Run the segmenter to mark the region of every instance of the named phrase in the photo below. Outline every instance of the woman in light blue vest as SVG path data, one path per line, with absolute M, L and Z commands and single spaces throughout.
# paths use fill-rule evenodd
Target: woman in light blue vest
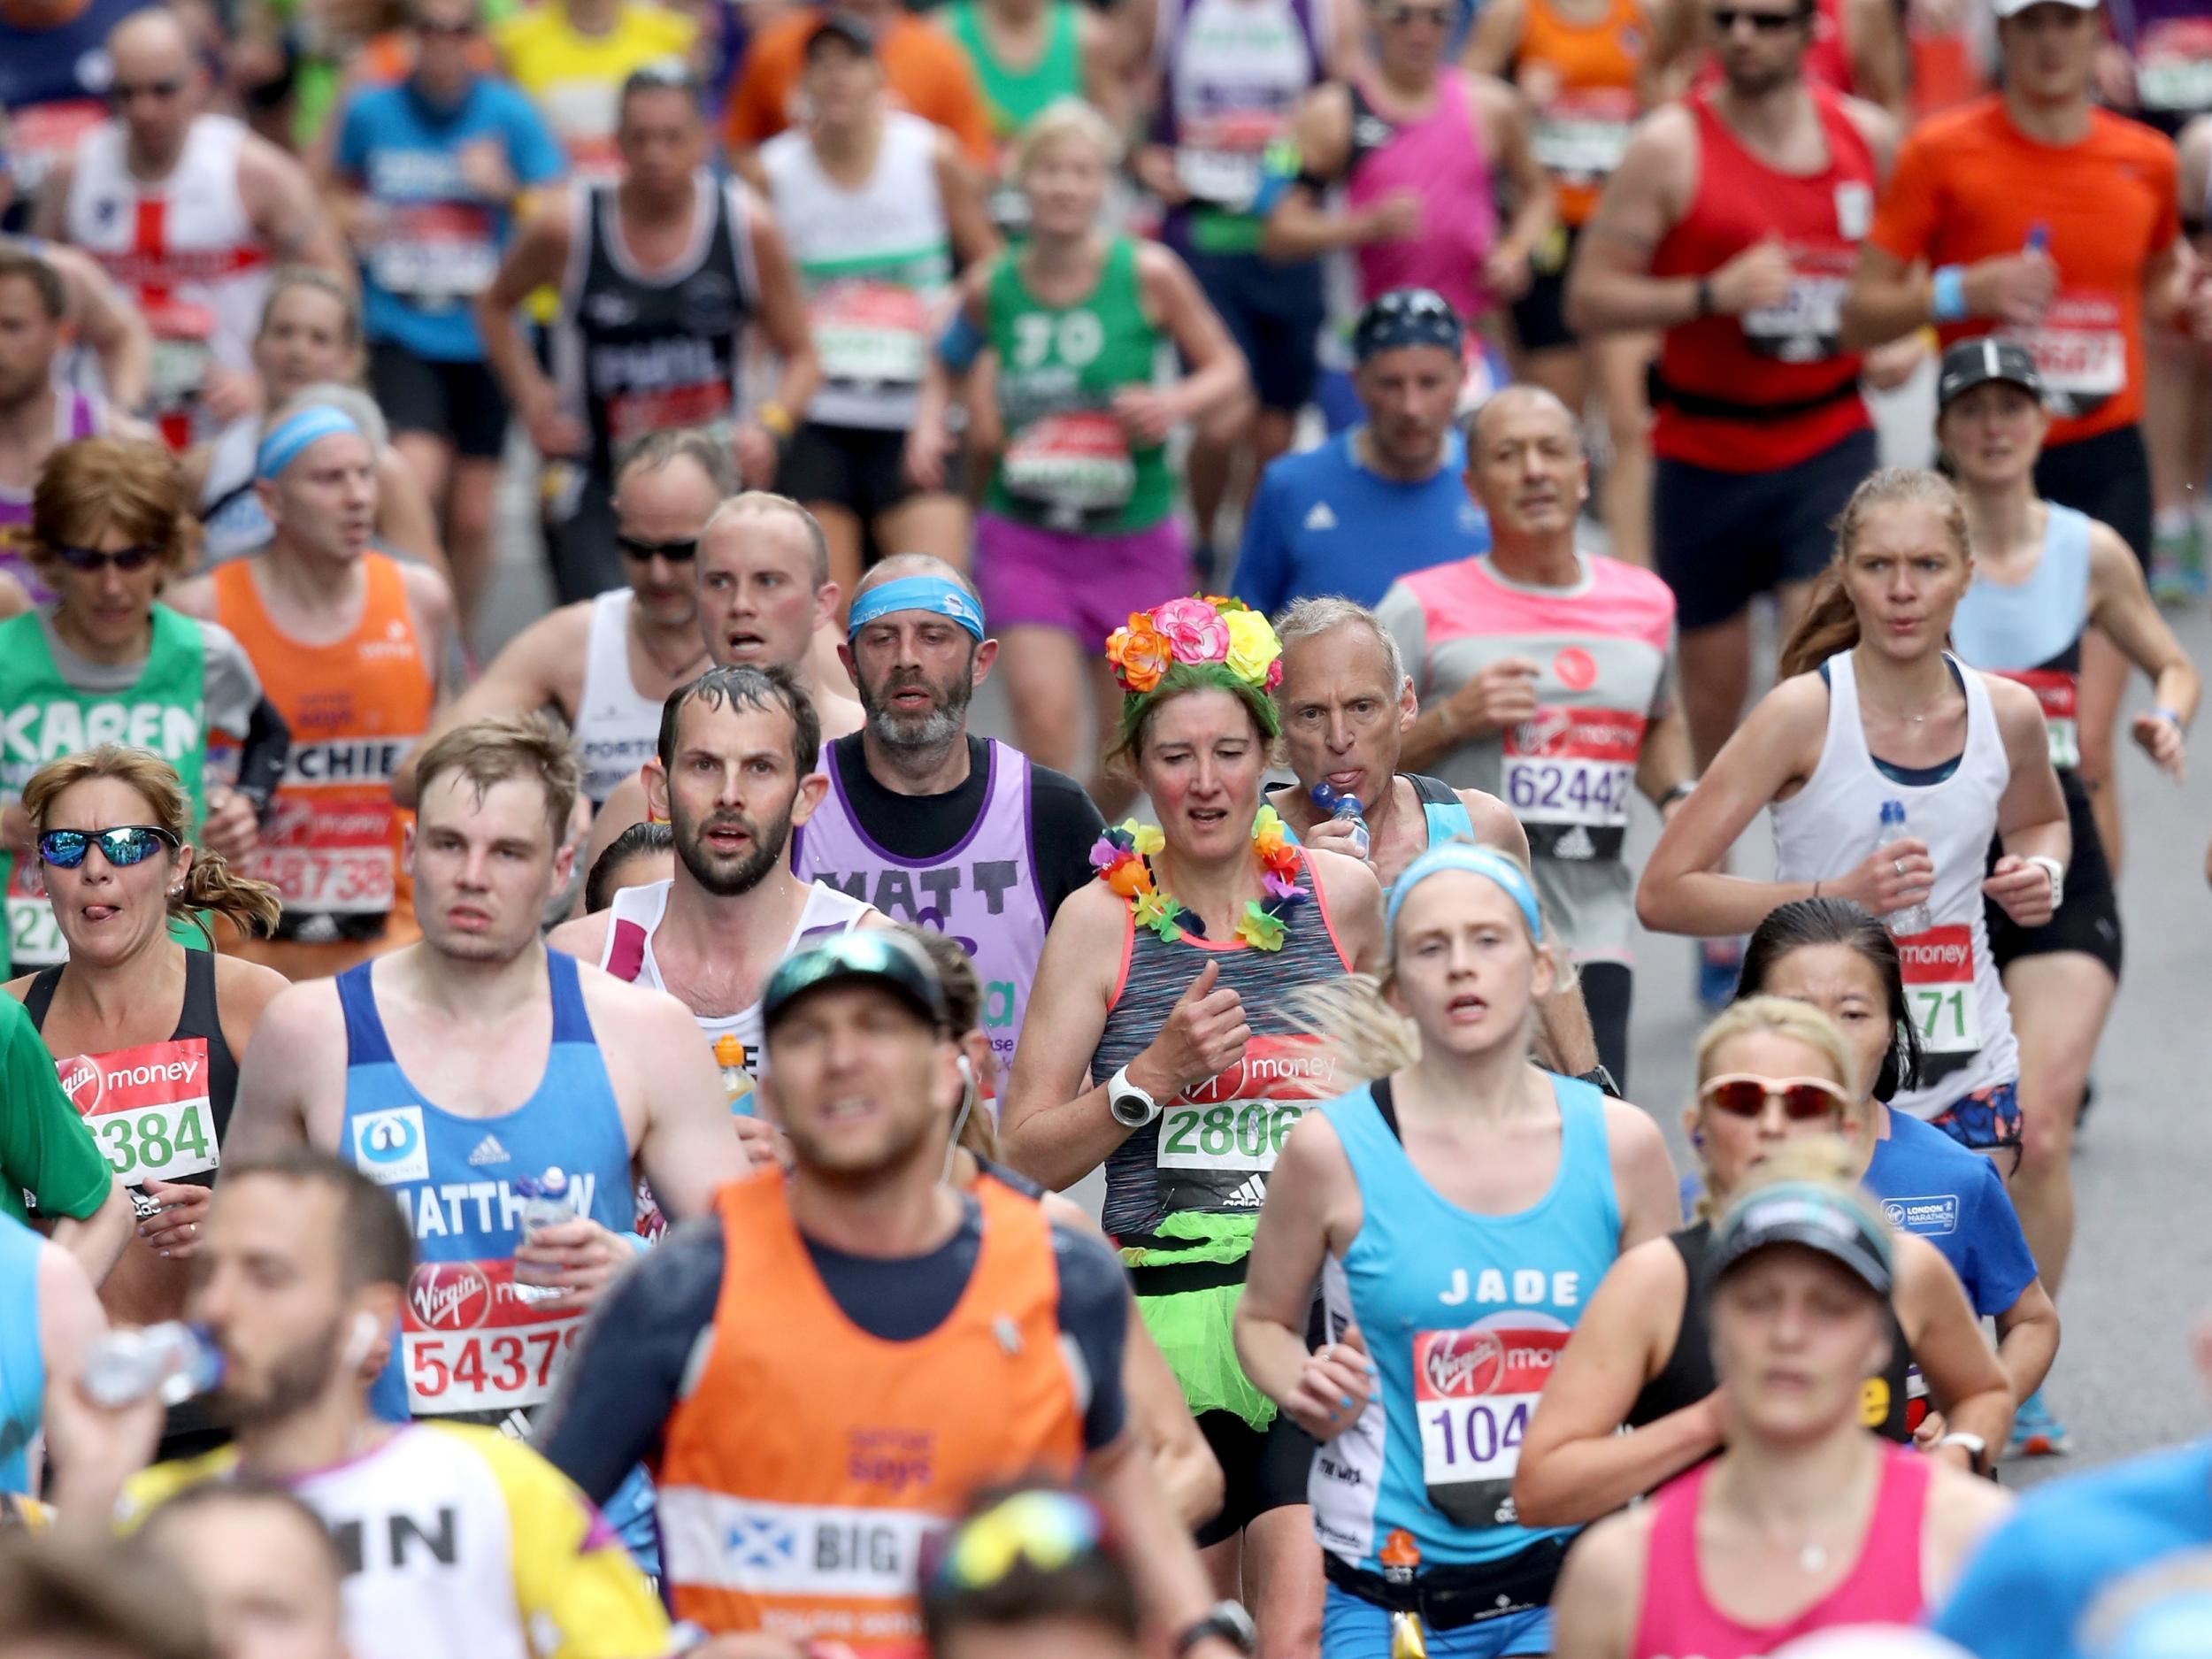
M 1390 895 L 1388 959 L 1379 987 L 1358 979 L 1304 999 L 1312 1023 L 1344 1045 L 1348 1067 L 1374 1079 L 1305 1116 L 1280 1154 L 1263 1210 L 1236 1327 L 1238 1351 L 1250 1379 L 1319 1441 L 1310 1498 L 1330 1584 L 1321 1647 L 1333 1659 L 1385 1659 L 1413 1621 L 1436 1659 L 1488 1659 L 1550 1652 L 1550 1593 L 1571 1532 L 1518 1525 L 1509 1494 L 1520 1440 L 1550 1365 L 1597 1283 L 1619 1252 L 1678 1224 L 1675 1177 L 1652 1119 L 1584 1083 L 1540 1071 L 1527 1058 L 1536 1006 L 1558 972 L 1526 872 L 1496 850 L 1455 842 L 1430 850 L 1409 865 Z M 1315 1278 L 1321 1279 L 1328 1341 L 1309 1351 L 1307 1314 Z

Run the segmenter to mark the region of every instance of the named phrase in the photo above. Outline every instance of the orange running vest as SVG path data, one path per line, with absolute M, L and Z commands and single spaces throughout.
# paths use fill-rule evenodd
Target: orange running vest
M 695 1386 L 670 1418 L 657 1472 L 663 1569 L 675 1615 L 715 1633 L 762 1631 L 799 1642 L 841 1641 L 872 1657 L 921 1652 L 917 1574 L 921 1546 L 981 1488 L 1035 1472 L 1066 1479 L 1081 1462 L 1083 1409 L 1062 1349 L 1057 1266 L 1048 1219 L 1037 1203 L 991 1180 L 977 1184 L 982 1239 L 976 1265 L 954 1310 L 935 1330 L 910 1341 L 881 1340 L 852 1324 L 825 1286 L 790 1213 L 780 1171 L 771 1168 L 723 1187 L 716 1199 L 727 1254 L 710 1351 Z

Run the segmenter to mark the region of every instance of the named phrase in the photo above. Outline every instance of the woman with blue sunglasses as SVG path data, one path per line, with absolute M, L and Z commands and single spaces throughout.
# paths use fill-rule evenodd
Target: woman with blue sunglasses
M 0 726 L 10 738 L 0 761 L 0 802 L 15 803 L 39 765 L 108 741 L 131 744 L 173 766 L 191 808 L 178 834 L 234 861 L 254 848 L 260 813 L 283 769 L 289 740 L 241 644 L 219 626 L 188 618 L 158 600 L 164 585 L 188 567 L 197 541 L 188 495 L 173 459 L 156 443 L 96 437 L 56 450 L 34 493 L 29 553 L 35 566 L 58 595 L 51 603 L 0 623 Z M 0 879 L 6 883 L 7 939 L 0 944 L 0 970 L 52 966 L 67 955 L 19 805 L 0 809 Z M 185 943 L 207 946 L 199 929 L 180 929 Z
M 188 841 L 192 806 L 175 768 L 145 749 L 107 744 L 50 763 L 29 780 L 23 793 L 40 867 L 68 960 L 7 983 L 52 1053 L 62 1086 L 115 1173 L 132 1190 L 138 1231 L 101 1288 L 110 1318 L 134 1325 L 177 1317 L 229 1121 L 240 1060 L 265 1004 L 288 983 L 272 969 L 181 945 L 171 933 L 174 926 L 202 926 L 210 913 L 248 931 L 273 926 L 280 908 L 273 887 L 237 876 L 220 854 L 196 851 Z M 171 1415 L 165 1456 L 206 1449 L 206 1422 L 189 1407 Z

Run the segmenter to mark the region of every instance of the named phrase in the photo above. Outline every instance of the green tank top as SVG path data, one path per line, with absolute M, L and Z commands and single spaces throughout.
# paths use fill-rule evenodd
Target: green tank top
M 978 0 L 956 0 L 946 8 L 946 20 L 952 35 L 969 57 L 976 73 L 995 141 L 1009 143 L 1043 110 L 1059 98 L 1082 96 L 1083 85 L 1079 17 L 1076 6 L 1066 0 L 1054 0 L 1048 5 L 1046 47 L 1037 62 L 1027 70 L 1012 70 L 995 57 L 981 19 Z
M 110 741 L 150 749 L 175 767 L 192 803 L 195 833 L 204 816 L 204 653 L 200 624 L 158 603 L 152 607 L 150 650 L 138 680 L 122 692 L 85 692 L 65 680 L 49 648 L 39 615 L 28 612 L 0 623 L 0 800 L 17 803 L 32 775 L 55 758 Z M 28 964 L 61 961 L 66 954 L 50 904 L 33 880 L 17 880 L 12 855 L 0 848 L 0 881 L 6 888 L 7 938 L 0 955 L 0 973 L 12 972 L 14 957 Z M 181 919 L 171 930 L 181 942 L 204 948 L 207 942 L 199 927 Z
M 1164 519 L 1172 510 L 1174 488 L 1162 446 L 1132 450 L 1110 410 L 1111 397 L 1122 387 L 1151 384 L 1162 334 L 1143 311 L 1133 239 L 1120 237 L 1110 244 L 1093 294 L 1075 305 L 1056 308 L 1035 298 L 1022 279 L 1018 254 L 1002 255 L 987 288 L 988 336 L 999 357 L 998 401 L 1006 439 L 985 503 L 995 513 L 1063 533 L 1110 536 L 1143 530 Z

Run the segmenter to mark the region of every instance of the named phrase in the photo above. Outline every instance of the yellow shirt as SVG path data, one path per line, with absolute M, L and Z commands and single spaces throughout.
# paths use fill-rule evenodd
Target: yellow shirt
M 586 35 L 574 27 L 561 0 L 542 0 L 499 26 L 494 35 L 511 79 L 530 97 L 567 151 L 573 171 L 582 176 L 611 176 L 617 168 L 614 139 L 620 88 L 626 77 L 640 67 L 671 58 L 688 60 L 699 32 L 694 19 L 646 0 L 623 4 L 613 29 L 603 35 Z
M 645 1659 L 669 1650 L 670 1632 L 663 1608 L 605 1522 L 567 1479 L 536 1453 L 493 1428 L 419 1422 L 403 1426 L 365 1455 L 289 1483 L 328 1524 L 348 1571 L 344 1586 L 345 1636 L 352 1659 Z M 119 1523 L 128 1529 L 169 1495 L 207 1480 L 227 1479 L 238 1464 L 235 1447 L 197 1458 L 159 1464 L 134 1477 L 125 1491 Z

